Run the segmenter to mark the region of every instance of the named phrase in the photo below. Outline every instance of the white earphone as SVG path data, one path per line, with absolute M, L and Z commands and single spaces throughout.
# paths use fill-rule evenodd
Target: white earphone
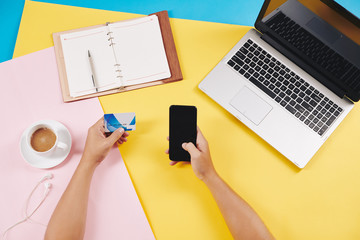
M 52 184 L 47 182 L 44 184 L 45 188 L 45 194 L 46 196 L 49 192 L 52 185 Z
M 52 179 L 53 178 L 53 174 L 52 173 L 48 173 L 39 181 L 42 182 L 48 179 Z
M 5 240 L 5 237 L 6 233 L 18 225 L 25 222 L 30 219 L 33 215 L 40 207 L 45 200 L 52 186 L 53 185 L 49 182 L 46 182 L 44 183 L 45 189 L 44 195 L 41 201 L 35 209 L 29 214 L 28 213 L 28 208 L 30 200 L 33 194 L 40 184 L 47 180 L 54 178 L 52 173 L 47 173 L 37 184 L 33 189 L 28 198 L 27 199 L 25 209 L 25 218 L 18 222 L 13 225 L 7 229 L 5 231 L 2 236 L 4 240 Z

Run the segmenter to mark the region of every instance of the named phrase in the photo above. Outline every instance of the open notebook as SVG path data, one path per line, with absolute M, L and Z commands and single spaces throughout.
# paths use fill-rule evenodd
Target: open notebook
M 107 24 L 104 26 L 60 35 L 67 77 L 69 90 L 71 97 L 76 97 L 106 90 L 144 83 L 171 77 L 169 66 L 167 60 L 161 33 L 158 18 L 155 14 L 150 16 L 143 17 L 130 20 Z M 91 68 L 88 52 L 90 52 L 93 64 L 93 68 Z M 92 74 L 94 77 L 94 82 L 92 79 Z

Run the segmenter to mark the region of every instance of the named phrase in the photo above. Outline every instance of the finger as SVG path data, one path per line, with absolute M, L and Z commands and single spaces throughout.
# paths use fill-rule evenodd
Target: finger
M 169 165 L 173 166 L 179 163 L 184 165 L 191 164 L 190 162 L 184 161 L 171 161 L 170 160 Z
M 173 166 L 177 164 L 179 162 L 177 161 L 171 161 L 170 160 L 169 165 Z
M 169 141 L 169 136 L 167 136 L 167 140 Z
M 111 145 L 112 145 L 117 141 L 118 141 L 123 134 L 124 134 L 124 129 L 122 128 L 120 128 L 116 130 L 107 138 L 107 142 L 108 140 Z
M 104 122 L 104 118 L 102 117 L 95 123 L 94 127 L 95 125 L 97 129 L 104 135 L 105 133 Z
M 199 152 L 199 151 L 192 142 L 188 142 L 190 143 L 183 143 L 182 146 L 184 150 L 188 151 L 191 156 L 192 156 L 197 153 Z
M 200 140 L 201 141 L 205 140 L 206 142 L 206 140 L 199 127 L 197 127 L 197 141 Z
M 168 149 L 164 152 L 167 154 L 169 154 L 169 149 Z
M 103 117 L 102 117 L 94 123 L 89 129 L 89 131 L 95 131 L 93 130 L 97 131 L 99 129 L 103 128 L 103 122 L 104 124 L 103 119 Z
M 207 148 L 207 141 L 201 131 L 199 127 L 197 127 L 197 132 L 198 130 L 197 135 L 196 144 L 199 148 L 200 152 L 201 151 Z
M 128 137 L 130 135 L 129 132 L 125 131 L 123 135 L 124 137 Z

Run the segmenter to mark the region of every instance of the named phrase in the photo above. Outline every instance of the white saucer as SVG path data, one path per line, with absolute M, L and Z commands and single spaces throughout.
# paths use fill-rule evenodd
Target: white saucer
M 64 161 L 70 153 L 72 141 L 70 133 L 66 127 L 58 121 L 52 120 L 41 120 L 28 127 L 23 133 L 21 137 L 20 144 L 20 151 L 22 156 L 27 163 L 34 167 L 44 169 L 55 167 Z M 63 142 L 69 147 L 65 150 L 58 148 L 53 152 L 51 156 L 43 157 L 45 156 L 40 156 L 33 152 L 30 147 L 26 142 L 26 136 L 29 130 L 35 125 L 43 123 L 50 124 L 53 128 L 58 130 L 58 135 L 59 141 Z

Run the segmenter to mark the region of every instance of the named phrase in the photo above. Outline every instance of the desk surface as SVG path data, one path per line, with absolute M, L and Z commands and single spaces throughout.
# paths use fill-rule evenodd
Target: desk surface
M 228 183 L 255 208 L 278 239 L 360 239 L 360 231 L 358 227 L 360 212 L 358 205 L 360 201 L 360 184 L 358 173 L 360 167 L 358 141 L 360 137 L 360 112 L 357 106 L 354 109 L 305 168 L 300 171 L 287 160 L 223 109 L 198 90 L 197 85 L 210 70 L 249 28 L 231 25 L 172 19 L 171 22 L 184 76 L 184 81 L 170 84 L 136 91 L 104 97 L 100 101 L 105 112 L 134 111 L 138 113 L 138 128 L 131 136 L 131 140 L 122 152 L 123 156 L 157 239 L 230 239 L 229 233 L 211 196 L 202 183 L 196 180 L 189 166 L 169 167 L 166 155 L 162 153 L 167 146 L 165 138 L 167 134 L 168 108 L 170 104 L 193 104 L 199 107 L 199 124 L 210 143 L 215 166 Z M 131 14 L 112 13 L 96 10 L 81 10 L 82 15 L 88 17 L 88 23 L 77 19 L 80 9 L 69 9 L 32 3 L 28 5 L 14 57 L 51 46 L 52 41 L 49 33 L 74 24 L 92 24 L 92 22 L 115 19 L 119 20 L 136 16 Z M 70 18 L 64 22 L 55 17 L 44 24 L 42 20 L 58 13 L 64 14 Z

